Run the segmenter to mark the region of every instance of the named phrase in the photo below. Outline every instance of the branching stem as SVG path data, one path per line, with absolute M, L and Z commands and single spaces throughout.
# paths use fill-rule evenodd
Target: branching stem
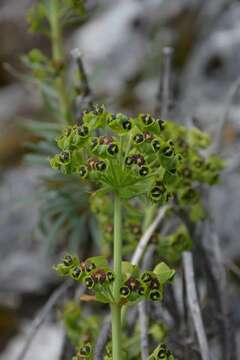
M 52 58 L 55 65 L 60 67 L 59 74 L 56 80 L 56 86 L 58 91 L 59 99 L 59 105 L 63 119 L 69 124 L 71 120 L 70 109 L 70 100 L 67 91 L 66 80 L 66 76 L 64 68 L 64 54 L 62 38 L 60 22 L 59 15 L 59 0 L 50 0 L 49 7 L 50 11 L 49 12 L 49 19 L 50 29 L 52 48 Z

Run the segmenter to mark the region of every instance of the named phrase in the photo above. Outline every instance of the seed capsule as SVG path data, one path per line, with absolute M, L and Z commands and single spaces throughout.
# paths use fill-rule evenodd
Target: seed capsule
M 151 190 L 151 195 L 152 199 L 159 199 L 162 194 L 160 187 L 156 186 Z
M 173 154 L 173 150 L 169 147 L 165 147 L 163 151 L 163 154 L 168 157 L 171 157 Z
M 134 142 L 138 144 L 139 144 L 143 143 L 144 139 L 144 138 L 143 134 L 136 134 L 134 137 Z
M 83 345 L 85 346 L 81 347 L 80 352 L 81 355 L 86 355 L 90 354 L 91 350 L 91 349 L 90 345 Z
M 144 287 L 141 286 L 138 290 L 138 294 L 141 296 L 144 295 L 145 291 Z
M 96 265 L 94 263 L 86 262 L 85 265 L 85 269 L 87 272 L 91 272 L 92 270 L 96 269 Z
M 129 156 L 125 159 L 125 163 L 127 166 L 131 166 L 134 162 L 134 161 L 133 157 Z
M 160 292 L 157 290 L 152 290 L 151 292 L 150 290 L 150 295 L 149 295 L 151 300 L 156 301 L 160 299 Z
M 166 354 L 166 350 L 162 349 L 160 349 L 157 355 L 158 357 L 158 359 L 165 359 Z
M 147 168 L 148 167 L 142 166 L 139 171 L 139 175 L 141 176 L 145 176 L 149 173 L 149 169 Z
M 89 277 L 85 278 L 85 284 L 88 289 L 92 289 L 93 288 L 95 284 L 93 279 L 91 278 L 93 277 Z
M 83 125 L 79 127 L 78 127 L 77 131 L 79 136 L 81 137 L 85 137 L 89 134 L 89 130 L 87 126 Z
M 66 266 L 71 266 L 73 264 L 73 260 L 72 256 L 68 255 L 66 255 L 65 257 L 64 255 L 63 264 Z
M 126 286 L 122 286 L 120 289 L 120 293 L 123 297 L 127 297 L 130 293 L 130 289 Z
M 72 272 L 72 275 L 74 279 L 79 279 L 82 273 L 82 271 L 80 267 L 75 267 Z
M 118 153 L 119 151 L 118 145 L 116 144 L 110 144 L 107 149 L 107 150 L 110 155 L 114 155 Z
M 63 151 L 59 156 L 59 160 L 63 163 L 67 162 L 70 158 L 70 154 L 69 151 Z
M 103 161 L 97 161 L 95 166 L 96 168 L 96 170 L 100 171 L 104 171 L 106 168 L 106 163 Z
M 115 281 L 114 280 L 114 276 L 113 272 L 109 271 L 108 273 L 107 271 L 107 278 L 109 282 Z
M 152 279 L 152 277 L 150 273 L 146 272 L 144 272 L 141 277 L 141 280 L 145 283 L 147 283 L 151 281 Z
M 163 131 L 165 127 L 166 123 L 164 120 L 160 120 L 159 118 L 158 122 L 160 130 L 162 130 Z
M 79 174 L 81 178 L 85 178 L 87 175 L 88 171 L 86 166 L 81 166 L 79 169 Z
M 157 140 L 153 140 L 152 142 L 152 146 L 154 151 L 157 152 L 160 150 L 160 142 Z
M 103 105 L 94 105 L 93 108 L 94 110 L 93 111 L 94 115 L 99 115 L 103 113 L 104 111 L 105 110 Z
M 153 122 L 153 118 L 148 114 L 144 115 L 142 115 L 141 118 L 144 124 L 144 125 L 148 126 L 146 125 L 151 125 Z
M 131 130 L 132 126 L 131 122 L 129 120 L 125 120 L 124 122 L 123 120 L 122 126 L 124 130 Z

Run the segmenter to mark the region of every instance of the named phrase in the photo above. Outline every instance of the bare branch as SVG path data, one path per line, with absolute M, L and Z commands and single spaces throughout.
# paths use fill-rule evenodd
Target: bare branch
M 76 48 L 71 51 L 72 56 L 76 62 L 78 67 L 79 75 L 80 75 L 82 92 L 82 96 L 84 99 L 88 99 L 88 102 L 91 102 L 93 95 L 91 88 L 89 84 L 88 77 L 86 73 L 82 58 L 82 55 L 79 49 L 77 48 Z
M 229 259 L 228 259 L 224 261 L 226 267 L 240 279 L 240 269 L 234 262 Z
M 218 153 L 221 149 L 223 138 L 224 127 L 226 123 L 228 120 L 231 107 L 232 103 L 233 100 L 239 90 L 240 86 L 240 77 L 236 79 L 236 80 L 232 85 L 229 90 L 226 96 L 225 104 L 224 109 L 225 107 L 225 110 L 222 115 L 220 122 L 220 125 L 216 134 L 215 140 L 213 146 L 211 150 Z
M 166 213 L 166 212 L 169 208 L 169 206 L 164 206 L 160 208 L 160 209 L 157 216 L 153 222 L 148 228 L 141 238 L 135 251 L 131 259 L 131 263 L 135 265 L 137 265 L 139 262 L 145 250 L 145 249 L 149 242 L 151 238 L 151 237 L 158 226 L 159 226 L 163 219 Z
M 148 334 L 148 322 L 147 311 L 146 307 L 147 307 L 146 301 L 143 301 L 138 304 L 139 323 L 140 327 L 141 345 L 141 359 L 143 360 L 147 360 L 149 355 L 149 351 Z
M 148 323 L 147 306 L 147 302 L 143 300 L 143 301 L 138 304 L 139 323 L 140 327 L 141 347 L 141 359 L 143 360 L 147 360 L 149 355 L 149 351 L 148 330 Z M 150 268 L 151 264 L 152 264 L 153 256 L 155 249 L 155 245 L 151 244 L 145 254 L 142 265 L 142 269 L 144 270 Z
M 202 360 L 210 360 L 210 356 L 207 339 L 205 331 L 201 314 L 200 307 L 198 302 L 196 286 L 194 276 L 193 262 L 192 253 L 188 251 L 185 251 L 182 256 L 184 272 L 185 279 L 186 285 L 186 293 L 191 315 L 199 345 Z
M 173 50 L 171 47 L 164 47 L 162 53 L 163 51 L 163 57 L 162 76 L 160 80 L 159 88 L 157 96 L 157 102 L 155 112 L 156 115 L 160 115 L 162 119 L 166 119 L 168 116 L 170 108 L 172 104 L 171 83 L 171 69 Z
M 31 329 L 21 352 L 17 358 L 16 360 L 23 360 L 25 357 L 30 346 L 38 331 L 43 324 L 45 320 L 46 320 L 49 313 L 52 309 L 53 307 L 66 291 L 72 284 L 72 281 L 67 281 L 59 286 L 52 294 L 42 309 L 33 321 L 32 324 Z
M 205 227 L 205 232 L 203 235 L 203 240 L 205 237 L 206 241 L 202 241 L 202 250 L 204 251 L 206 259 L 210 277 L 212 289 L 216 291 L 215 300 L 217 306 L 218 312 L 219 326 L 220 342 L 222 349 L 223 358 L 227 360 L 237 359 L 236 350 L 236 341 L 235 337 L 234 328 L 230 318 L 230 313 L 229 302 L 227 296 L 227 276 L 224 265 L 224 261 L 221 250 L 220 245 L 220 240 L 218 235 L 215 230 L 214 226 L 212 222 L 207 221 Z
M 107 316 L 102 327 L 100 335 L 97 340 L 95 348 L 94 356 L 94 360 L 101 360 L 103 359 L 103 355 L 104 349 L 109 337 L 109 335 L 111 331 L 111 322 L 109 318 L 109 316 Z

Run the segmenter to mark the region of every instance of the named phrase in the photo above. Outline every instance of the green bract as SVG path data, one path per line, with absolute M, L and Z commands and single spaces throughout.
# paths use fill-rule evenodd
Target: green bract
M 222 167 L 222 162 L 216 157 L 204 158 L 198 151 L 209 144 L 208 137 L 198 129 L 189 130 L 171 121 L 163 121 L 148 114 L 141 114 L 136 117 L 128 117 L 122 114 L 114 114 L 107 112 L 103 106 L 95 106 L 82 114 L 78 125 L 68 126 L 57 140 L 57 144 L 62 151 L 51 159 L 51 166 L 65 174 L 78 174 L 80 178 L 95 182 L 104 193 L 113 192 L 126 199 L 145 194 L 154 203 L 164 203 L 175 196 L 180 205 L 193 205 L 200 200 L 196 186 L 196 182 L 214 184 L 218 179 L 218 173 Z

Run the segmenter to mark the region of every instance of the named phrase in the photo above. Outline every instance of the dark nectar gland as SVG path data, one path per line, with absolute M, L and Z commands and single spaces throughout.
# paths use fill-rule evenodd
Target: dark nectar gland
M 71 266 L 73 264 L 73 260 L 72 256 L 68 255 L 66 255 L 63 260 L 63 264 L 66 266 Z
M 64 163 L 68 161 L 69 161 L 70 157 L 70 153 L 67 151 L 63 151 L 59 156 L 60 161 Z
M 124 130 L 131 130 L 132 126 L 131 122 L 129 120 L 125 120 L 124 122 L 123 120 L 122 126 Z
M 144 141 L 144 137 L 143 134 L 136 134 L 134 137 L 134 139 L 135 143 L 140 144 Z
M 119 151 L 118 145 L 116 144 L 111 144 L 109 145 L 107 150 L 110 155 L 114 155 L 118 153 Z
M 78 131 L 78 135 L 81 137 L 85 137 L 89 134 L 89 130 L 88 127 L 83 125 L 84 126 L 80 126 L 77 131 Z
M 80 177 L 84 178 L 87 174 L 88 170 L 87 170 L 86 166 L 81 166 L 79 170 L 79 173 Z
M 139 175 L 141 176 L 145 176 L 148 175 L 149 171 L 149 169 L 147 167 L 143 166 L 142 166 L 139 171 Z
M 82 271 L 80 267 L 75 267 L 72 272 L 72 275 L 74 279 L 79 279 L 80 275 L 81 277 Z
M 96 164 L 96 170 L 100 171 L 104 171 L 106 168 L 106 163 L 103 161 L 98 161 Z

